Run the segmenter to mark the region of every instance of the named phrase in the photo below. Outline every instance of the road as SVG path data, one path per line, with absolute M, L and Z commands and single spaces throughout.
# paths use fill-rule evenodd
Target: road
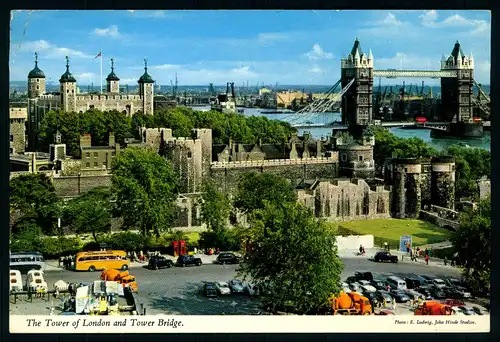
M 135 276 L 139 285 L 139 294 L 147 309 L 147 314 L 158 314 L 162 313 L 195 315 L 250 314 L 260 311 L 258 299 L 251 299 L 246 295 L 233 295 L 208 299 L 203 296 L 201 289 L 202 281 L 228 281 L 236 276 L 237 265 L 227 265 L 205 264 L 199 267 L 195 266 L 183 268 L 177 267 L 153 271 L 143 267 L 129 269 L 130 273 Z M 400 275 L 413 273 L 440 276 L 460 276 L 460 272 L 457 268 L 446 267 L 428 266 L 422 263 L 401 262 L 396 264 L 386 263 L 376 263 L 364 258 L 343 258 L 345 267 L 342 273 L 342 280 L 352 275 L 357 271 L 369 271 L 376 275 L 384 276 L 389 274 Z M 90 282 L 99 278 L 100 272 L 91 273 L 87 272 L 77 272 L 61 270 L 57 271 L 46 272 L 45 277 L 48 285 L 52 289 L 52 284 L 61 279 L 67 282 Z M 20 302 L 11 305 L 12 313 L 25 313 L 34 311 L 28 308 L 23 308 Z M 47 302 L 41 310 L 46 310 Z M 31 306 L 35 304 L 25 304 Z M 13 305 L 18 307 L 13 309 Z

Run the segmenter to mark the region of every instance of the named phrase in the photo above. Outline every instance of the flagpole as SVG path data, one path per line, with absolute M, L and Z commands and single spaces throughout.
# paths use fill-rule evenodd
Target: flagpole
M 100 92 L 102 95 L 102 78 L 103 80 L 102 71 L 102 57 L 103 59 L 102 52 L 102 48 L 100 54 L 101 55 L 100 62 Z

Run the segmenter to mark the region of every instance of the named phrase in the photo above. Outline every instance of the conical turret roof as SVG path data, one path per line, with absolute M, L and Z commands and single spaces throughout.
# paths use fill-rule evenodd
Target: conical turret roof
M 28 78 L 45 78 L 45 75 L 43 71 L 42 70 L 38 68 L 38 55 L 39 54 L 35 53 L 35 65 L 34 69 L 31 70 L 28 75 Z
M 106 80 L 109 81 L 118 81 L 120 80 L 116 74 L 115 75 L 114 68 L 114 60 L 115 59 L 111 58 L 111 73 L 107 76 Z
M 353 47 L 351 51 L 351 55 L 355 56 L 356 54 L 357 52 L 359 56 L 361 56 L 363 55 L 363 51 L 360 44 L 359 39 L 356 37 Z
M 140 78 L 138 82 L 139 83 L 154 83 L 154 81 L 150 75 L 148 74 L 147 69 L 147 61 L 146 59 L 144 60 L 145 64 L 145 71 L 143 75 Z
M 67 82 L 76 82 L 76 80 L 70 72 L 69 69 L 69 58 L 70 57 L 66 56 L 66 60 L 67 62 L 66 67 L 66 71 L 61 77 L 59 81 L 62 83 Z

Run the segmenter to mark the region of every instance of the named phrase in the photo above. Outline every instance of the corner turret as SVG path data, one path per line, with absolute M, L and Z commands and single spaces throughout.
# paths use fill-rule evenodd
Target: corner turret
M 28 98 L 33 99 L 31 98 L 36 98 L 43 94 L 46 90 L 45 75 L 42 70 L 38 68 L 38 53 L 35 52 L 35 65 L 34 69 L 32 69 L 28 75 Z

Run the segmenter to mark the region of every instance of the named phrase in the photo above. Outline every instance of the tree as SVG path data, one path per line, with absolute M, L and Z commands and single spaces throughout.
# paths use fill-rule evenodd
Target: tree
M 301 314 L 314 313 L 326 306 L 330 295 L 340 290 L 340 276 L 344 266 L 338 256 L 335 241 L 335 233 L 330 225 L 316 219 L 311 212 L 300 203 L 288 203 L 278 206 L 265 202 L 264 208 L 255 211 L 251 221 L 250 234 L 251 243 L 254 249 L 245 252 L 244 261 L 241 265 L 241 274 L 250 278 L 262 288 L 270 286 L 272 295 L 263 297 L 265 307 L 270 307 L 272 311 L 277 310 L 292 311 Z
M 145 237 L 151 228 L 158 237 L 161 231 L 168 229 L 173 215 L 173 205 L 178 193 L 178 177 L 173 171 L 171 164 L 151 148 L 143 148 L 129 147 L 117 155 L 112 165 L 112 175 L 113 193 L 116 198 L 116 213 L 123 218 L 127 225 L 138 226 Z
M 110 231 L 111 225 L 111 205 L 110 201 L 111 197 L 111 193 L 109 188 L 95 188 L 68 202 L 65 211 L 65 220 L 68 224 L 77 233 L 91 233 L 96 243 L 98 243 L 97 234 Z
M 467 211 L 461 214 L 459 227 L 453 234 L 451 238 L 452 243 L 457 254 L 457 263 L 464 266 L 464 274 L 465 278 L 471 280 L 474 286 L 482 287 L 490 285 L 491 263 L 492 258 L 491 251 L 491 197 L 480 201 L 476 210 Z
M 38 226 L 43 233 L 48 234 L 52 234 L 56 232 L 56 227 L 57 219 L 60 213 L 60 201 L 55 192 L 55 189 L 49 177 L 44 174 L 28 174 L 13 178 L 10 182 L 10 203 L 12 210 L 20 213 L 21 217 L 19 217 L 13 227 L 13 233 L 19 232 L 22 226 L 30 222 Z
M 201 234 L 201 243 L 207 246 L 213 246 L 225 249 L 229 248 L 231 244 L 231 238 L 228 232 L 227 223 L 231 210 L 231 202 L 228 195 L 220 191 L 212 184 L 209 183 L 204 186 L 202 197 L 201 212 L 203 222 L 207 225 L 208 231 Z
M 262 173 L 250 172 L 242 175 L 238 183 L 235 201 L 235 207 L 246 213 L 250 213 L 254 210 L 259 209 L 264 209 L 264 202 L 267 201 L 271 204 L 276 205 L 297 201 L 297 196 L 293 187 L 286 179 L 276 175 L 268 173 Z

